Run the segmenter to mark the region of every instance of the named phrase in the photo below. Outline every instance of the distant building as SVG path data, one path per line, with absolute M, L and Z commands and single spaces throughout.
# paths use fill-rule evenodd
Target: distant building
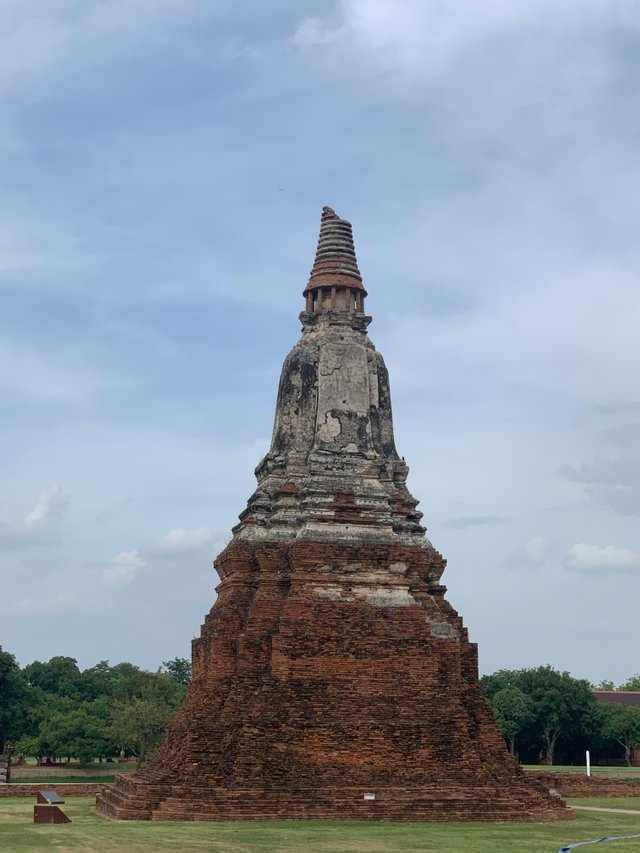
M 593 692 L 595 697 L 598 702 L 607 703 L 612 703 L 636 706 L 640 708 L 640 691 L 628 691 L 606 690 L 594 690 Z

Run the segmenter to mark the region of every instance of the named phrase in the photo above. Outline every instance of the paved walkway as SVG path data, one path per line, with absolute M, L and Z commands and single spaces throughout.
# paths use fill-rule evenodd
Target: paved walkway
M 598 812 L 616 813 L 625 814 L 640 815 L 640 810 L 618 808 L 602 807 L 578 805 L 571 805 L 571 808 L 578 810 L 582 810 Z

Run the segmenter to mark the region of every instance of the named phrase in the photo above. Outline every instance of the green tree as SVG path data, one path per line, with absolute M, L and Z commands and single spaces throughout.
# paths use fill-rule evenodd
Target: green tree
M 14 657 L 0 648 L 0 737 L 17 741 L 18 751 L 39 757 L 50 755 L 64 758 L 79 757 L 83 762 L 113 754 L 120 745 L 127 745 L 143 760 L 157 744 L 167 722 L 179 709 L 190 677 L 190 665 L 186 659 L 177 658 L 163 663 L 164 673 L 149 673 L 128 662 L 121 662 L 111 667 L 106 659 L 80 672 L 75 657 L 57 656 L 45 662 L 33 661 L 21 671 Z M 123 736 L 121 726 L 116 744 L 110 735 L 116 721 L 122 722 L 123 714 L 128 721 L 129 735 Z
M 150 698 L 136 697 L 126 702 L 114 701 L 111 716 L 112 722 L 110 731 L 113 739 L 124 749 L 128 749 L 136 756 L 138 769 L 142 765 L 154 748 L 159 745 L 167 725 L 175 711 L 158 703 Z
M 634 748 L 640 747 L 640 708 L 617 703 L 605 703 L 600 706 L 601 716 L 601 731 L 606 738 L 617 741 L 624 749 L 624 755 L 627 766 L 631 766 L 631 753 Z
M 41 753 L 69 759 L 77 757 L 83 763 L 91 763 L 95 757 L 102 757 L 115 751 L 115 747 L 109 736 L 108 724 L 102 708 L 95 703 L 79 702 L 65 697 L 50 705 L 50 712 L 41 725 L 39 735 Z
M 21 675 L 20 669 L 14 655 L 4 651 L 0 645 L 0 750 L 7 739 L 14 740 L 20 738 L 28 727 L 28 719 L 30 700 L 30 692 Z
M 137 672 L 118 686 L 118 694 L 112 703 L 110 735 L 120 749 L 128 749 L 136 756 L 138 769 L 160 744 L 167 725 L 179 710 L 185 695 L 186 687 L 178 684 L 166 673 L 155 673 Z
M 629 691 L 636 692 L 640 691 L 640 674 L 636 674 L 632 676 L 625 682 L 619 686 L 618 690 L 625 691 Z
M 523 670 L 511 670 L 501 669 L 492 674 L 482 676 L 480 682 L 485 698 L 491 701 L 494 695 L 501 690 L 510 687 L 518 687 Z
M 111 671 L 116 683 L 120 683 L 125 680 L 131 678 L 143 671 L 137 666 L 128 662 L 121 662 L 111 667 Z
M 72 696 L 78 692 L 80 681 L 80 673 L 76 659 L 64 656 L 55 656 L 47 662 L 35 661 L 24 668 L 23 673 L 27 683 L 42 690 L 46 693 L 52 693 L 62 696 Z
M 76 693 L 78 697 L 85 701 L 93 701 L 101 697 L 112 695 L 119 679 L 107 660 L 103 660 L 94 666 L 86 669 L 80 673 L 76 683 Z
M 192 673 L 191 668 L 191 663 L 188 659 L 177 657 L 169 661 L 163 661 L 162 670 L 174 680 L 178 684 L 186 686 L 191 682 Z
M 585 737 L 592 730 L 596 713 L 594 697 L 588 681 L 572 678 L 568 672 L 559 672 L 547 665 L 536 669 L 522 670 L 520 674 L 519 687 L 532 700 L 534 723 L 541 734 L 548 764 L 555 764 L 556 750 L 559 738 L 578 740 Z
M 19 755 L 32 756 L 39 759 L 44 755 L 41 751 L 41 744 L 38 736 L 30 735 L 23 735 L 14 742 L 14 755 Z
M 518 687 L 508 686 L 495 691 L 490 701 L 498 727 L 502 735 L 507 742 L 510 753 L 515 756 L 515 741 L 517 736 L 529 725 L 533 718 L 533 703 Z
M 594 686 L 594 689 L 599 690 L 608 691 L 612 691 L 616 690 L 616 688 L 613 681 L 605 679 L 598 684 Z
M 555 763 L 558 744 L 562 743 L 564 751 L 574 754 L 587 745 L 597 728 L 596 704 L 590 685 L 585 681 L 572 678 L 567 672 L 561 673 L 546 665 L 533 669 L 501 670 L 480 680 L 486 698 L 491 702 L 499 691 L 509 688 L 518 688 L 530 701 L 531 716 L 518 733 L 519 743 L 531 760 L 536 760 L 541 751 L 549 764 Z

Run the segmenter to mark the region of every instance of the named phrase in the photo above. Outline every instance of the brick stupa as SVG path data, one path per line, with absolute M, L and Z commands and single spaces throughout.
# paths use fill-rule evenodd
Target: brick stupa
M 181 714 L 170 724 L 164 743 L 146 767 L 132 776 L 121 776 L 97 798 L 98 813 L 117 819 L 192 820 L 293 818 L 380 819 L 402 821 L 526 821 L 565 818 L 571 812 L 539 782 L 527 778 L 508 754 L 479 688 L 476 648 L 439 582 L 446 562 L 426 538 L 417 503 L 406 487 L 408 468 L 395 449 L 388 374 L 383 359 L 367 336 L 366 295 L 355 256 L 350 223 L 324 207 L 315 263 L 306 289 L 301 338 L 285 360 L 281 376 L 271 448 L 256 470 L 258 485 L 233 532 L 233 539 L 214 563 L 220 577 L 217 599 L 193 645 L 193 678 Z

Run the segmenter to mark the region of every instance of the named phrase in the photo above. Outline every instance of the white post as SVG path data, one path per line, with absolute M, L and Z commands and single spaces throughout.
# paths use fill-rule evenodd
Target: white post
M 588 749 L 586 752 L 586 774 L 589 778 L 591 775 L 590 752 Z

